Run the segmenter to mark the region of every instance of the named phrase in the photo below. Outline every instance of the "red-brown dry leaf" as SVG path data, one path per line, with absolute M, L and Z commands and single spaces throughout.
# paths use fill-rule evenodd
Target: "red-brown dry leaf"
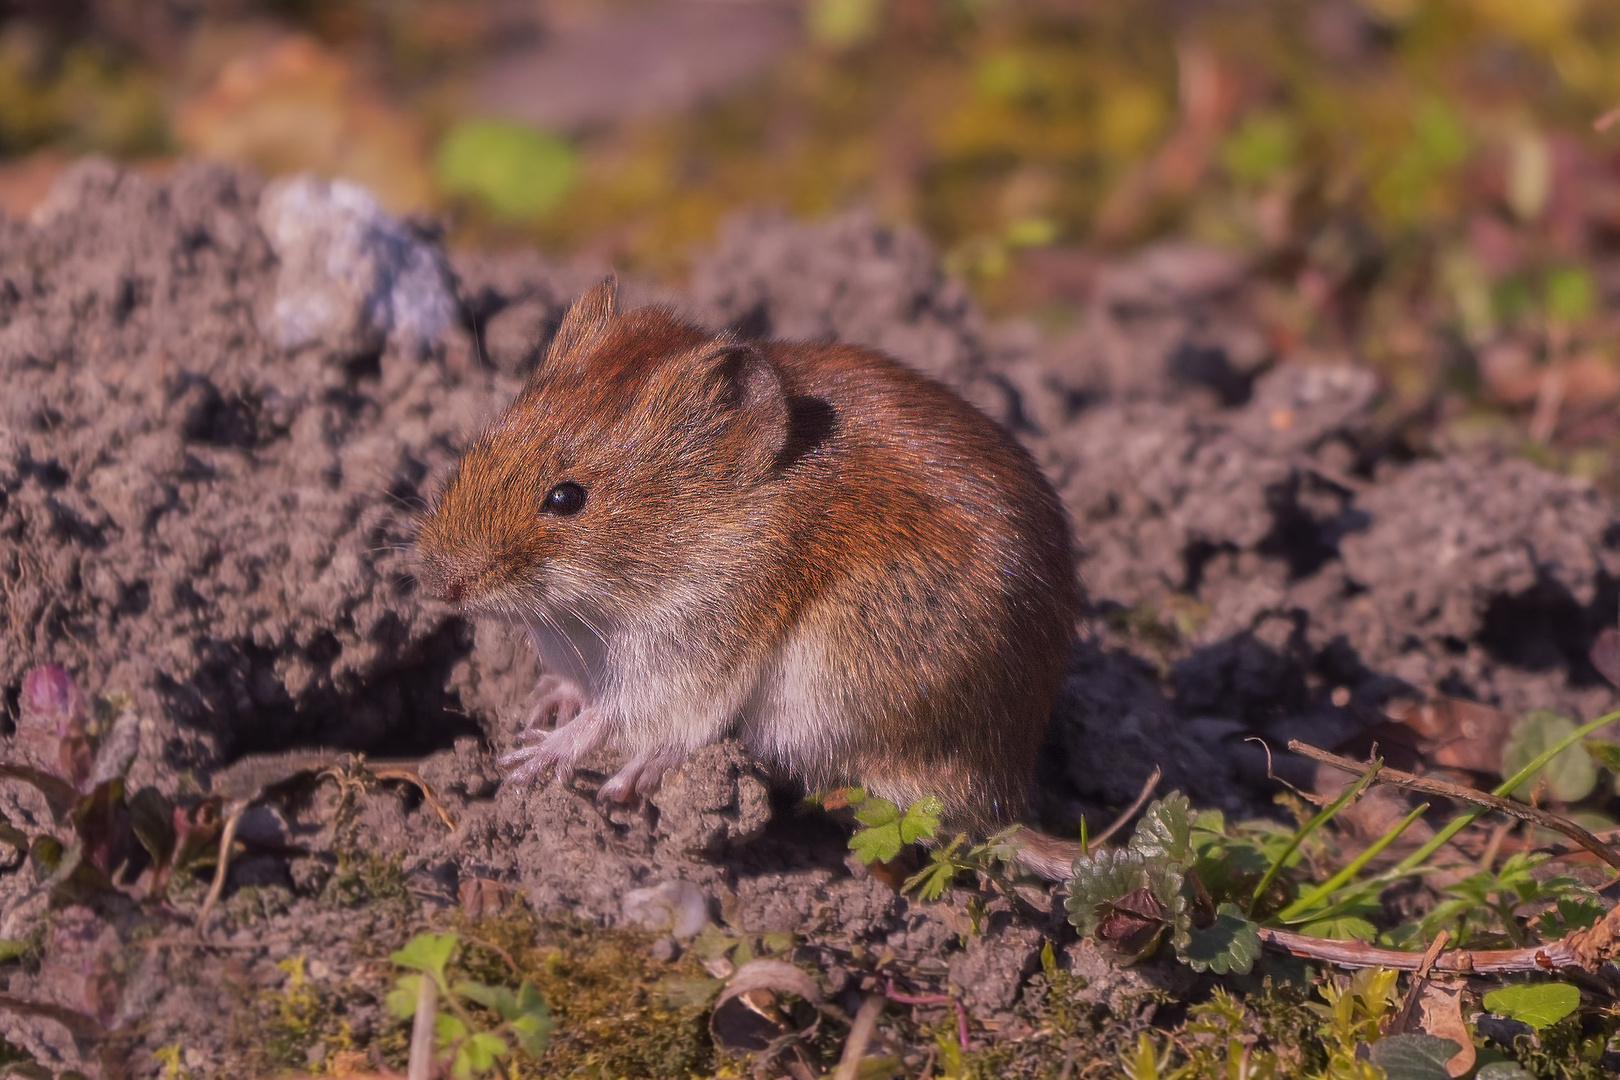
M 1461 1001 L 1462 987 L 1440 985 L 1428 980 L 1423 980 L 1416 991 L 1419 995 L 1417 1027 L 1424 1033 L 1453 1041 L 1462 1049 L 1447 1062 L 1446 1069 L 1451 1078 L 1463 1076 L 1473 1068 L 1477 1051 L 1461 1014 Z
M 1407 705 L 1390 713 L 1391 719 L 1411 730 L 1418 738 L 1417 746 L 1427 764 L 1488 774 L 1500 773 L 1503 747 L 1511 728 L 1512 718 L 1500 710 L 1478 703 L 1450 697 L 1437 697 L 1426 702 Z
M 432 185 L 426 171 L 423 138 L 414 120 L 360 81 L 344 58 L 304 36 L 289 36 L 262 51 L 231 60 L 207 92 L 179 107 L 175 127 L 188 153 L 245 164 L 271 175 L 308 170 L 354 180 L 370 188 L 390 210 L 403 213 L 431 206 Z
M 1588 353 L 1573 358 L 1564 365 L 1562 375 L 1564 400 L 1568 405 L 1581 409 L 1594 409 L 1611 403 L 1620 397 L 1620 370 L 1605 356 Z
M 1107 912 L 1099 921 L 1096 933 L 1098 939 L 1129 955 L 1137 955 L 1145 951 L 1166 925 L 1165 910 L 1145 886 L 1134 890 L 1110 904 Z

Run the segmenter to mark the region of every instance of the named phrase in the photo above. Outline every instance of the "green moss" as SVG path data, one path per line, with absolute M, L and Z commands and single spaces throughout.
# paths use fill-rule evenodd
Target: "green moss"
M 1612 1009 L 1597 1015 L 1575 1014 L 1545 1028 L 1535 1035 L 1518 1035 L 1510 1047 L 1504 1047 L 1506 1054 L 1532 1075 L 1547 1080 L 1601 1080 L 1614 1074 L 1603 1065 L 1602 1058 L 1609 1043 L 1620 1030 L 1620 1010 Z
M 323 890 L 322 900 L 334 906 L 351 907 L 380 903 L 407 904 L 414 906 L 405 882 L 401 855 L 385 857 L 372 852 L 339 850 L 337 868 Z
M 456 925 L 466 944 L 452 966 L 456 977 L 515 987 L 523 977 L 533 982 L 548 1003 L 555 1025 L 550 1046 L 540 1063 L 518 1062 L 513 1075 L 554 1078 L 573 1077 L 601 1080 L 642 1076 L 675 1078 L 713 1075 L 719 1063 L 707 1030 L 708 995 L 690 993 L 692 987 L 713 981 L 690 953 L 672 964 L 651 958 L 649 935 L 619 930 L 606 930 L 566 915 L 536 916 L 525 907 L 517 905 L 497 915 Z

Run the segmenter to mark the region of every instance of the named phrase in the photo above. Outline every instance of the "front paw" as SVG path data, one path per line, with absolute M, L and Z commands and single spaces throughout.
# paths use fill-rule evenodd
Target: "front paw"
M 585 709 L 564 726 L 552 731 L 530 728 L 520 733 L 520 746 L 498 759 L 498 764 L 508 771 L 508 779 L 515 782 L 525 782 L 535 779 L 548 770 L 554 769 L 560 779 L 565 780 L 581 760 L 605 741 L 609 723 L 594 709 Z

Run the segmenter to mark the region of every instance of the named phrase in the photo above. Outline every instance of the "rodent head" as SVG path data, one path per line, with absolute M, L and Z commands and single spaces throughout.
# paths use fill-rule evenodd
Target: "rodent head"
M 788 395 L 780 372 L 759 352 L 724 338 L 715 338 L 659 309 L 618 314 L 612 279 L 585 293 L 569 310 L 545 358 L 511 407 L 469 447 L 418 533 L 419 578 L 431 596 L 484 610 L 592 612 L 593 617 L 628 618 L 676 590 L 701 594 L 704 570 L 747 556 L 727 549 L 727 534 L 758 520 L 758 506 L 788 438 Z

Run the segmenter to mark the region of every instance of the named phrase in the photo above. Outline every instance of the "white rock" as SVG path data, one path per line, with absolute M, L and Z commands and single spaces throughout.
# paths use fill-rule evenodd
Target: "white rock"
M 319 344 L 340 359 L 379 352 L 387 345 L 418 352 L 439 339 L 451 325 L 457 311 L 450 273 L 439 251 L 413 236 L 402 223 L 385 212 L 370 193 L 358 185 L 342 180 L 325 181 L 307 174 L 274 182 L 265 189 L 259 206 L 258 221 L 281 265 L 265 335 L 286 350 Z
M 700 888 L 686 881 L 668 881 L 652 887 L 633 890 L 624 895 L 622 911 L 626 922 L 654 932 L 666 932 L 681 940 L 693 939 L 709 922 L 708 897 Z

